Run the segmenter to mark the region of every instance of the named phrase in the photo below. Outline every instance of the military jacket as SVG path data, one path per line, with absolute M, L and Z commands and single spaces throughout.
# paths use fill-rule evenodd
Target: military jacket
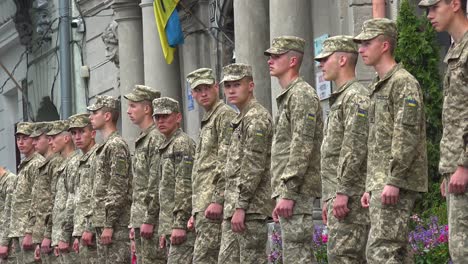
M 91 218 L 91 222 L 94 227 L 103 227 L 114 228 L 118 226 L 125 227 L 129 225 L 131 205 L 131 199 L 132 191 L 131 187 L 132 179 L 130 151 L 127 144 L 119 134 L 115 130 L 96 151 L 96 157 L 92 172 L 95 171 L 95 175 L 92 193 L 92 198 L 91 202 L 92 212 Z
M 160 161 L 159 166 L 160 177 L 159 194 L 160 207 L 159 216 L 159 235 L 170 235 L 173 229 L 186 229 L 186 224 L 190 217 L 192 209 L 191 196 L 192 198 L 192 185 L 191 176 L 193 165 L 193 158 L 195 150 L 195 142 L 185 133 L 179 127 L 159 148 Z M 150 206 L 154 208 L 154 201 Z
M 201 124 L 200 136 L 196 148 L 195 158 L 192 175 L 193 185 L 193 191 L 192 200 L 193 206 L 192 213 L 204 212 L 211 202 L 216 202 L 222 204 L 224 199 L 224 193 L 225 181 L 223 176 L 223 172 L 232 132 L 231 122 L 237 114 L 232 108 L 220 101 L 215 104 L 212 110 L 204 114 Z
M 440 157 L 439 170 L 441 174 L 452 174 L 456 169 L 460 159 L 464 154 L 463 130 L 468 124 L 468 33 L 467 31 L 459 43 L 453 43 L 445 57 L 444 61 L 447 65 L 447 69 L 444 80 L 444 99 L 442 115 L 443 133 L 440 145 Z
M 231 218 L 237 208 L 245 210 L 247 216 L 265 218 L 271 214 L 273 207 L 271 196 L 270 158 L 271 154 L 271 142 L 273 134 L 272 118 L 268 111 L 259 103 L 253 98 L 232 122 L 233 133 L 231 139 L 231 143 L 228 151 L 227 160 L 224 173 L 226 180 L 224 208 L 223 214 L 225 219 Z
M 369 113 L 368 159 L 366 189 L 368 191 L 381 191 L 387 184 L 411 191 L 426 192 L 428 187 L 425 117 L 422 91 L 417 80 L 400 65 L 396 65 L 393 69 L 388 72 L 382 79 L 376 78 L 370 86 L 370 96 L 371 102 Z
M 69 225 L 68 220 L 67 206 L 67 202 L 69 194 L 70 182 L 72 182 L 77 173 L 78 163 L 81 155 L 79 151 L 74 151 L 71 155 L 66 158 L 59 167 L 57 171 L 58 175 L 55 187 L 55 192 L 53 208 L 52 213 L 52 222 L 48 224 L 52 224 L 51 230 L 52 246 L 57 245 L 60 240 L 65 242 L 69 242 L 71 234 L 64 233 L 64 228 Z
M 94 175 L 90 169 L 92 164 L 95 160 L 96 155 L 96 151 L 99 145 L 96 144 L 86 153 L 80 156 L 78 164 L 78 175 L 75 179 L 76 183 L 75 193 L 75 203 L 73 215 L 73 231 L 72 236 L 76 237 L 80 237 L 84 231 L 86 231 L 87 224 L 86 221 L 86 215 L 91 215 L 91 194 L 94 181 Z
M 312 214 L 314 197 L 321 197 L 320 156 L 320 149 L 323 137 L 323 124 L 322 111 L 319 99 L 313 87 L 306 83 L 301 77 L 293 81 L 281 92 L 276 99 L 278 107 L 278 111 L 275 119 L 275 133 L 273 138 L 271 163 L 272 177 L 273 198 L 282 198 L 295 200 L 294 214 Z
M 32 189 L 32 201 L 29 214 L 29 222 L 28 227 L 25 232 L 32 234 L 33 243 L 41 243 L 45 233 L 47 225 L 47 220 L 51 217 L 54 200 L 53 201 L 52 185 L 57 177 L 57 171 L 63 161 L 63 157 L 57 153 L 49 156 L 45 160 L 38 168 L 39 173 Z
M 10 242 L 9 236 L 8 223 L 10 222 L 11 214 L 11 202 L 14 191 L 16 187 L 17 176 L 10 172 L 6 172 L 0 179 L 0 212 L 0 245 L 5 246 L 9 246 L 9 240 Z
M 329 100 L 330 104 L 330 110 L 324 131 L 324 136 L 321 151 L 322 200 L 327 201 L 334 197 L 337 192 L 349 196 L 361 195 L 365 192 L 367 151 L 368 119 L 369 95 L 367 88 L 360 84 L 355 79 L 349 81 L 332 94 Z
M 24 236 L 24 234 L 29 222 L 28 216 L 31 203 L 31 198 L 32 188 L 38 174 L 38 167 L 45 161 L 44 157 L 37 153 L 33 153 L 30 157 L 23 159 L 18 168 L 17 182 L 16 187 L 11 200 L 11 220 L 9 224 L 9 237 L 19 237 Z
M 157 224 L 157 213 L 148 213 L 149 203 L 155 198 L 160 199 L 157 195 L 158 190 L 159 176 L 158 169 L 159 153 L 158 149 L 164 140 L 164 136 L 157 130 L 153 123 L 150 127 L 140 133 L 139 137 L 135 140 L 135 150 L 132 163 L 133 169 L 133 198 L 131 208 L 131 216 L 130 225 L 135 228 L 139 228 L 144 223 L 153 224 Z M 149 188 L 150 178 L 153 179 L 152 182 L 157 182 L 152 190 Z M 159 203 L 156 199 L 153 203 Z

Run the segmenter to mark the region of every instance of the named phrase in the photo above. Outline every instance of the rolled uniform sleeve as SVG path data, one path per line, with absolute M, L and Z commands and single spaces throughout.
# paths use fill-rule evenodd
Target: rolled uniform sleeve
M 393 137 L 391 149 L 390 171 L 388 175 L 386 183 L 403 189 L 406 185 L 406 177 L 408 177 L 408 170 L 412 165 L 418 154 L 415 150 L 422 139 L 420 138 L 421 132 L 421 124 L 425 124 L 424 115 L 424 111 L 422 99 L 422 95 L 419 93 L 420 89 L 418 84 L 414 82 L 401 83 L 401 81 L 394 87 L 400 91 L 393 91 L 398 94 L 393 96 L 393 109 L 396 114 L 394 117 Z
M 295 200 L 299 199 L 299 190 L 304 180 L 308 165 L 314 149 L 314 138 L 316 126 L 317 115 L 322 113 L 317 113 L 319 109 L 319 102 L 313 97 L 306 93 L 296 93 L 291 96 L 289 104 L 290 109 L 289 110 L 291 126 L 291 132 L 292 136 L 290 146 L 289 159 L 283 174 L 281 176 L 282 183 L 280 195 L 280 198 Z
M 265 164 L 267 161 L 267 156 L 269 153 L 271 133 L 271 120 L 265 119 L 261 120 L 257 119 L 257 120 L 249 122 L 243 144 L 244 152 L 241 163 L 238 179 L 238 199 L 235 207 L 247 210 L 249 207 L 250 202 L 254 196 L 259 184 L 264 176 Z
M 336 193 L 344 194 L 349 196 L 362 194 L 355 191 L 361 189 L 360 184 L 365 185 L 365 177 L 360 174 L 365 173 L 361 169 L 366 166 L 367 152 L 368 122 L 368 110 L 370 102 L 369 98 L 365 96 L 353 95 L 349 100 L 345 107 L 344 133 L 343 142 L 341 146 L 340 156 L 337 171 L 337 186 Z M 363 182 L 360 181 L 364 178 Z

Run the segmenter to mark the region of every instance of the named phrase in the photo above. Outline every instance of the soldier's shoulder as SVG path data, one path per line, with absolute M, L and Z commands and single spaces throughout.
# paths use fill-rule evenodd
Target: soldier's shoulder
M 368 88 L 365 87 L 365 86 L 358 82 L 354 82 L 353 85 L 352 83 L 345 93 L 344 97 L 345 97 L 344 101 L 346 102 L 353 103 L 358 103 L 362 101 L 369 101 L 370 92 Z
M 176 151 L 179 149 L 181 150 L 190 149 L 194 148 L 195 144 L 195 141 L 186 133 L 182 131 L 173 139 L 172 143 L 174 151 Z
M 393 81 L 399 84 L 414 85 L 420 86 L 419 85 L 419 83 L 415 77 L 409 72 L 404 68 L 402 67 L 394 73 L 392 77 Z
M 164 143 L 165 138 L 163 134 L 159 132 L 159 130 L 155 128 L 148 132 L 148 137 L 150 137 L 151 141 L 154 142 L 161 144 L 163 141 Z
M 271 123 L 272 117 L 268 110 L 262 105 L 257 101 L 258 102 L 255 102 L 253 106 L 246 114 L 244 118 L 247 122 L 260 122 L 258 121 Z
M 128 150 L 128 145 L 121 135 L 116 135 L 118 136 L 113 137 L 108 140 L 106 144 L 108 148 L 109 147 L 114 148 L 114 149 L 123 148 L 126 150 Z

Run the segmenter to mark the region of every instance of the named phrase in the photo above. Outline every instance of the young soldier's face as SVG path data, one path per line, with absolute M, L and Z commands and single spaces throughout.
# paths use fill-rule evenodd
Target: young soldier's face
M 192 89 L 192 95 L 200 106 L 201 106 L 206 110 L 210 110 L 217 101 L 219 97 L 219 89 L 217 84 L 210 85 L 206 84 L 201 84 Z
M 359 45 L 359 53 L 361 56 L 364 63 L 369 66 L 372 66 L 376 64 L 380 58 L 382 54 L 383 42 L 381 42 L 376 36 L 376 38 L 369 40 L 362 41 Z
M 74 128 L 70 129 L 70 133 L 71 133 L 73 141 L 76 147 L 80 149 L 80 150 L 84 150 L 88 149 L 92 141 L 95 137 L 95 131 L 89 126 L 82 128 Z
M 339 68 L 338 57 L 336 53 L 334 53 L 329 56 L 320 60 L 320 62 L 319 66 L 322 70 L 324 79 L 328 81 L 333 81 L 337 79 L 338 75 Z
M 225 95 L 230 103 L 235 105 L 239 108 L 246 104 L 246 103 L 249 99 L 250 94 L 253 92 L 253 82 L 248 80 L 244 77 L 243 79 L 235 81 L 225 81 L 224 83 L 224 87 Z
M 98 130 L 103 128 L 105 123 L 105 114 L 104 112 L 100 110 L 95 110 L 97 111 L 91 111 L 90 116 L 90 121 L 92 125 L 93 129 Z
M 19 149 L 20 153 L 24 154 L 28 154 L 34 151 L 33 138 L 23 134 L 18 134 L 16 137 L 16 141 L 18 149 Z
M 143 121 L 145 117 L 145 107 L 150 107 L 141 102 L 137 102 L 129 101 L 128 104 L 127 115 L 128 113 L 129 118 L 132 122 L 134 124 L 138 125 L 143 122 Z
M 448 26 L 452 20 L 453 16 L 452 5 L 455 0 L 453 0 L 448 4 L 444 1 L 446 0 L 442 0 L 440 1 L 434 5 L 427 8 L 427 17 L 436 31 L 441 32 L 447 30 Z
M 278 77 L 282 76 L 282 75 L 288 71 L 290 62 L 290 58 L 286 53 L 278 55 L 274 54 L 270 54 L 270 58 L 268 61 L 269 71 L 271 76 Z
M 168 136 L 169 136 L 178 128 L 181 121 L 181 114 L 179 113 L 173 113 L 169 114 L 158 114 L 154 116 L 154 119 L 158 128 L 158 129 L 161 133 L 167 137 Z
M 35 150 L 42 155 L 46 154 L 49 148 L 49 142 L 48 137 L 44 134 L 40 135 L 40 136 L 33 139 L 35 143 Z
M 66 142 L 64 133 L 63 132 L 58 134 L 50 137 L 52 138 L 51 142 L 51 145 L 54 151 L 57 152 L 62 152 L 64 149 L 66 145 Z

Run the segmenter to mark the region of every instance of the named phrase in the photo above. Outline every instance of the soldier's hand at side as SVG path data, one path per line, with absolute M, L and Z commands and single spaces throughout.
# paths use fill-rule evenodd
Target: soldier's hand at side
M 217 203 L 211 203 L 207 208 L 205 211 L 205 217 L 211 220 L 217 220 L 221 219 L 223 211 L 223 207 L 221 204 Z
M 336 194 L 336 197 L 333 204 L 333 214 L 336 218 L 341 220 L 345 218 L 348 214 L 350 211 L 350 210 L 347 205 L 348 205 L 348 196 L 343 194 Z
M 398 203 L 399 197 L 399 188 L 391 185 L 386 184 L 381 195 L 381 199 L 382 205 L 394 205 Z
M 130 243 L 130 245 L 131 253 L 134 254 L 136 253 L 136 244 L 135 240 L 131 240 Z
M 100 237 L 100 243 L 104 245 L 108 245 L 112 243 L 113 228 L 104 228 L 104 229 Z
M 130 228 L 129 233 L 129 238 L 130 240 L 134 240 L 135 238 L 135 230 L 132 226 L 132 228 Z
M 1 245 L 0 248 L 0 258 L 6 259 L 8 256 L 8 246 L 5 246 Z
M 140 228 L 140 233 L 141 237 L 148 239 L 150 239 L 153 235 L 154 230 L 154 226 L 151 224 L 149 224 L 143 223 Z
M 462 167 L 463 166 L 458 166 L 458 167 L 454 174 L 451 176 L 448 189 L 449 193 L 460 194 L 465 193 L 466 188 L 468 181 L 468 168 Z
M 166 239 L 165 235 L 161 235 L 159 239 L 159 245 L 161 249 L 164 249 L 166 246 Z
M 58 244 L 58 249 L 59 247 L 60 252 L 64 253 L 68 253 L 69 251 L 69 243 L 65 242 L 60 240 Z
M 41 251 L 46 254 L 48 254 L 52 251 L 51 244 L 51 240 L 48 238 L 43 238 L 41 245 Z
M 232 217 L 231 221 L 232 231 L 236 233 L 240 233 L 244 231 L 245 229 L 245 210 L 240 208 L 237 208 Z
M 370 200 L 370 194 L 367 192 L 366 192 L 362 195 L 361 200 L 361 206 L 364 208 L 369 208 Z
M 58 246 L 55 246 L 53 251 L 55 256 L 58 257 L 60 256 L 60 252 Z
M 442 197 L 446 197 L 446 179 L 444 178 L 440 186 L 440 190 L 441 194 Z
M 73 248 L 74 252 L 79 253 L 79 249 L 80 245 L 79 240 L 78 238 L 75 238 L 73 244 Z
M 277 214 L 279 217 L 290 218 L 293 214 L 293 210 L 295 202 L 294 200 L 286 199 L 280 199 L 276 205 L 275 209 Z
M 170 238 L 171 244 L 176 245 L 182 244 L 186 239 L 186 230 L 182 229 L 174 229 L 173 228 L 172 233 Z
M 276 208 L 274 208 L 272 212 L 272 216 L 273 220 L 275 223 L 279 223 L 279 217 L 276 211 Z
M 32 235 L 30 233 L 26 233 L 23 239 L 22 244 L 22 248 L 25 250 L 29 250 L 34 249 L 32 239 Z
M 84 231 L 86 232 L 83 232 L 81 239 L 82 241 L 82 245 L 85 246 L 91 246 L 93 245 L 92 241 L 93 235 L 94 234 L 88 231 Z
M 326 202 L 322 203 L 322 221 L 324 225 L 327 225 L 328 215 L 328 204 L 329 203 Z
M 37 245 L 35 249 L 34 256 L 34 260 L 38 262 L 41 260 L 41 255 L 40 251 L 41 251 L 40 245 Z
M 195 226 L 195 217 L 192 215 L 189 219 L 187 223 L 187 229 L 193 231 Z

